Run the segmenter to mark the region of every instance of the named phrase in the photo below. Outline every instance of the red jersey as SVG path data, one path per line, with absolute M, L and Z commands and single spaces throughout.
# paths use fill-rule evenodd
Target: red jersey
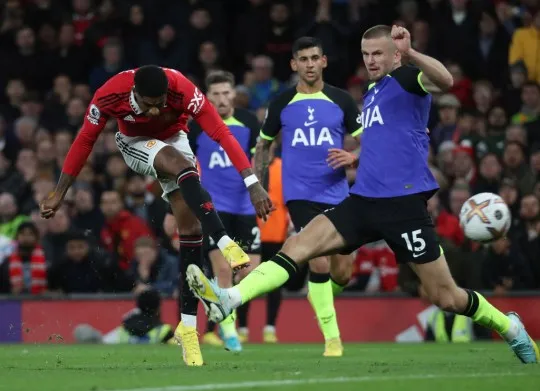
M 221 145 L 235 167 L 239 171 L 252 167 L 244 151 L 225 124 L 213 106 L 207 102 L 203 93 L 181 73 L 173 69 L 163 68 L 168 78 L 168 89 L 165 107 L 160 109 L 161 114 L 157 117 L 146 117 L 135 100 L 133 91 L 135 70 L 127 70 L 112 77 L 101 88 L 97 90 L 87 110 L 82 127 L 68 153 L 63 166 L 63 172 L 72 176 L 77 176 L 85 163 L 100 133 L 103 129 L 108 119 L 113 118 L 117 120 L 119 131 L 127 136 L 134 137 L 140 136 L 164 140 L 168 139 L 181 131 L 188 132 L 187 123 L 190 115 L 210 137 Z

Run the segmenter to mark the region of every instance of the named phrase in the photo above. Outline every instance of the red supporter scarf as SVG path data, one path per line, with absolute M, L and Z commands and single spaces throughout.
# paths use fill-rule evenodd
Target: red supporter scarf
M 47 289 L 46 270 L 46 260 L 42 248 L 37 245 L 32 252 L 30 263 L 31 269 L 31 285 L 30 290 L 31 294 L 36 295 L 43 293 Z M 21 257 L 17 250 L 8 257 L 10 281 L 12 288 L 24 286 L 23 265 Z

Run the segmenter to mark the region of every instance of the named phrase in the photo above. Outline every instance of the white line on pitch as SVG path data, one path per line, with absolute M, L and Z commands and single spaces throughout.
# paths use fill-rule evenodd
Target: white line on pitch
M 317 384 L 348 383 L 375 382 L 397 381 L 406 380 L 443 379 L 456 378 L 473 378 L 496 377 L 503 377 L 522 376 L 528 374 L 519 372 L 514 373 L 510 372 L 504 373 L 500 373 L 454 374 L 423 374 L 411 375 L 379 376 L 345 377 L 310 379 L 295 379 L 273 380 L 252 381 L 228 383 L 212 383 L 195 385 L 185 385 L 126 389 L 110 390 L 113 391 L 195 391 L 218 390 L 266 387 L 275 387 L 277 388 L 287 386 Z

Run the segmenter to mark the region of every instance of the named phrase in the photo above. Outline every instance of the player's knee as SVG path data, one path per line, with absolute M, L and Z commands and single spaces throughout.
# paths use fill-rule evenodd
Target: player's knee
M 285 253 L 294 260 L 298 263 L 302 260 L 309 260 L 310 258 L 311 248 L 308 242 L 299 235 L 295 235 L 288 238 L 283 247 L 281 251 Z
M 309 268 L 312 272 L 320 274 L 325 274 L 330 273 L 330 268 L 328 260 L 326 257 L 322 257 L 311 260 L 309 263 Z
M 459 301 L 457 295 L 457 291 L 451 286 L 440 286 L 435 289 L 431 289 L 427 290 L 427 294 L 429 299 L 432 303 L 440 308 L 444 311 L 453 312 L 457 312 L 459 309 Z
M 222 262 L 217 266 L 217 270 L 214 271 L 217 277 L 219 285 L 222 287 L 231 287 L 232 285 L 232 277 L 233 279 L 232 271 L 231 267 L 226 262 Z
M 346 285 L 349 281 L 351 277 L 352 273 L 352 265 L 346 258 L 340 257 L 340 258 L 332 260 L 330 267 L 330 274 L 332 279 L 337 283 L 341 285 Z
M 202 227 L 200 223 L 197 219 L 182 219 L 182 223 L 179 227 L 179 235 L 202 235 Z
M 159 151 L 154 160 L 154 167 L 158 173 L 176 178 L 181 172 L 188 168 L 193 167 L 193 164 L 183 155 L 172 147 L 170 146 L 166 146 Z

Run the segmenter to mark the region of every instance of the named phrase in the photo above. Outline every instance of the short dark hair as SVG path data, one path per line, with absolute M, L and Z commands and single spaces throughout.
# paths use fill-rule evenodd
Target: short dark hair
M 221 83 L 230 83 L 233 88 L 235 84 L 235 79 L 234 75 L 230 72 L 222 70 L 217 70 L 209 73 L 205 80 L 206 89 L 208 90 L 211 85 Z
M 16 233 L 16 237 L 18 237 L 20 233 L 24 230 L 30 230 L 37 239 L 41 238 L 40 237 L 39 231 L 37 227 L 34 223 L 30 221 L 28 221 L 21 223 L 17 228 Z
M 166 73 L 161 67 L 153 65 L 147 65 L 137 69 L 134 78 L 135 90 L 141 96 L 154 98 L 162 96 L 167 92 L 168 86 L 168 79 Z
M 305 36 L 297 39 L 293 44 L 292 49 L 292 53 L 293 57 L 297 55 L 298 51 L 315 47 L 319 48 L 323 53 L 323 49 L 322 44 L 320 40 L 316 38 L 307 36 Z
M 372 27 L 365 31 L 362 37 L 362 39 L 374 39 L 384 37 L 390 37 L 391 35 L 391 27 L 387 25 L 377 25 Z
M 540 90 L 540 84 L 539 84 L 535 81 L 529 80 L 524 83 L 522 88 L 529 87 L 533 87 L 537 89 L 538 90 Z

